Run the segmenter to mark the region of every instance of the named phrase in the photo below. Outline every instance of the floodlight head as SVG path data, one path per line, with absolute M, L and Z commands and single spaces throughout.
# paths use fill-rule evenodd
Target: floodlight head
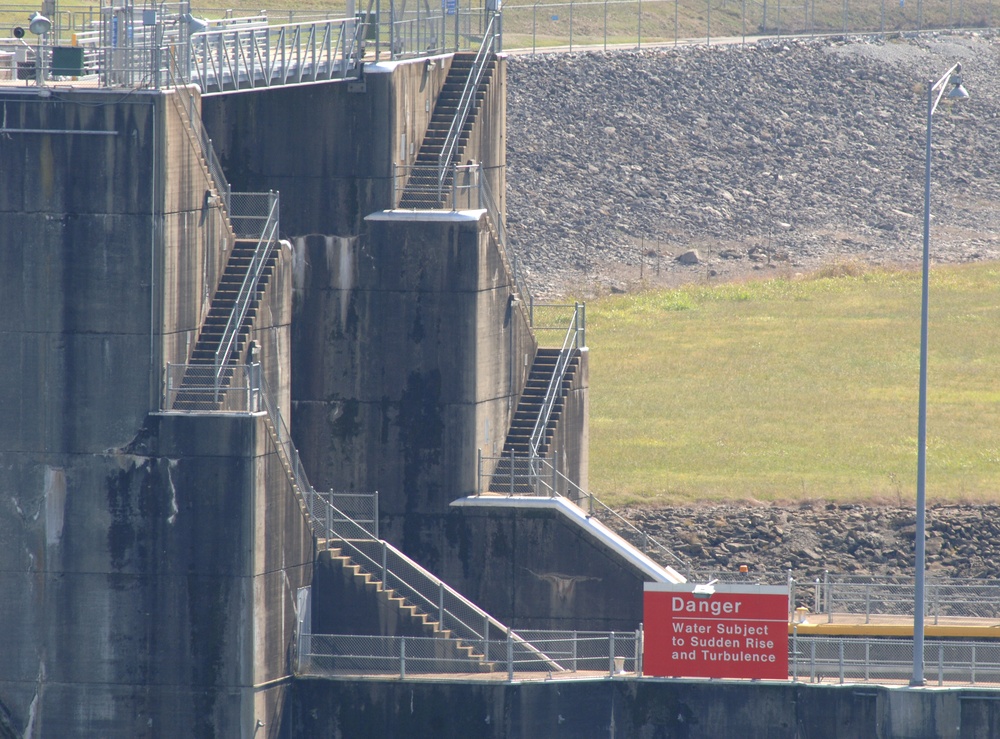
M 29 29 L 34 35 L 41 36 L 47 34 L 51 30 L 52 24 L 50 20 L 38 12 L 34 12 L 29 19 Z
M 947 96 L 950 99 L 956 99 L 960 100 L 969 98 L 970 96 L 968 92 L 964 87 L 961 75 L 955 74 L 950 79 L 950 83 L 954 86 Z

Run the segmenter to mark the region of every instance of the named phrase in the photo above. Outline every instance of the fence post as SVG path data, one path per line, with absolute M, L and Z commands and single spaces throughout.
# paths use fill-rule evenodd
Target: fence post
M 871 611 L 870 606 L 870 583 L 866 583 L 865 588 L 865 623 L 868 624 L 870 623 L 870 615 Z
M 382 582 L 384 586 L 388 587 L 387 576 L 387 546 L 384 540 L 381 544 L 381 558 L 382 578 Z
M 614 675 L 615 640 L 615 632 L 611 631 L 609 635 L 609 677 L 613 677 Z
M 439 624 L 442 630 L 445 629 L 445 624 L 444 620 L 445 616 L 444 601 L 444 595 L 445 591 L 443 582 L 439 582 L 438 591 Z
M 870 639 L 866 638 L 865 643 L 865 680 L 867 681 L 870 676 L 870 651 L 871 643 Z
M 635 653 L 635 671 L 637 676 L 642 676 L 643 672 L 643 667 L 642 663 L 643 655 L 643 640 L 644 634 L 642 621 L 641 621 L 637 630 L 636 630 Z
M 490 626 L 489 617 L 484 615 L 483 642 L 483 652 L 486 659 L 490 660 L 489 643 L 489 628 Z
M 569 0 L 569 48 L 571 54 L 573 51 L 573 0 Z
M 577 672 L 577 661 L 578 649 L 577 632 L 573 630 L 572 635 L 572 668 L 573 672 Z
M 555 459 L 553 459 L 552 466 L 552 491 L 550 497 L 555 497 L 558 495 L 557 486 L 558 479 L 557 476 L 557 472 L 555 463 Z
M 798 664 L 797 631 L 797 624 L 793 625 L 792 646 L 792 677 L 793 683 L 797 681 Z
M 508 669 L 508 680 L 513 681 L 514 671 L 513 648 L 512 632 L 510 628 L 508 626 L 506 638 L 506 646 Z
M 514 479 L 515 461 L 514 450 L 512 449 L 510 453 L 510 496 L 513 497 L 514 493 Z
M 789 592 L 789 607 L 788 605 L 789 620 L 794 621 L 795 606 L 796 598 L 795 581 L 792 576 L 792 571 L 789 569 L 787 573 L 787 584 Z
M 374 499 L 373 522 L 374 536 L 377 540 L 380 538 L 379 533 L 379 493 L 376 489 L 374 493 Z
M 816 663 L 815 656 L 815 639 L 810 639 L 810 684 L 815 682 Z
M 604 51 L 607 51 L 607 12 L 608 0 L 604 0 L 603 13 L 603 41 Z
M 943 685 L 944 675 L 943 667 L 944 649 L 944 644 L 939 642 L 938 647 L 938 684 L 939 686 Z
M 828 623 L 832 623 L 832 602 L 831 589 L 829 577 L 829 571 L 824 571 L 824 591 L 826 608 L 828 615 Z
M 839 680 L 840 684 L 844 684 L 845 680 L 844 671 L 844 641 L 841 637 L 838 642 L 838 652 L 839 674 Z
M 642 25 L 641 21 L 642 17 L 642 0 L 638 0 L 638 20 L 637 43 L 637 48 L 641 51 L 641 37 Z
M 400 643 L 400 679 L 406 679 L 406 665 L 405 661 L 406 657 L 406 637 L 402 635 Z
M 970 678 L 970 683 L 975 686 L 976 682 L 976 645 L 974 642 L 971 646 L 971 655 Z
M 477 472 L 476 495 L 478 496 L 482 494 L 483 457 L 481 447 L 477 449 Z

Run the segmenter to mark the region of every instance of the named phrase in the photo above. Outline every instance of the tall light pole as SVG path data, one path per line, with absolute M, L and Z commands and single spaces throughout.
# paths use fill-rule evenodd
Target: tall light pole
M 915 540 L 915 565 L 913 670 L 910 686 L 924 686 L 924 628 L 925 596 L 924 590 L 925 568 L 926 501 L 925 497 L 928 330 L 929 246 L 930 217 L 932 117 L 948 86 L 953 85 L 947 96 L 952 99 L 964 99 L 970 97 L 962 83 L 961 73 L 962 67 L 960 63 L 953 65 L 937 82 L 927 82 L 926 150 L 925 171 L 922 277 L 918 428 L 918 457 L 916 503 L 917 513 Z

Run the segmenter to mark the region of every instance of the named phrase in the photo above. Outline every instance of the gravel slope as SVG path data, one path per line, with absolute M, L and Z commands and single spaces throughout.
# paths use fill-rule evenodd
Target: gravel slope
M 706 46 L 511 57 L 508 64 L 508 215 L 511 246 L 528 268 L 530 287 L 537 297 L 586 296 L 640 286 L 640 258 L 644 284 L 673 285 L 688 281 L 733 279 L 755 273 L 799 272 L 846 260 L 908 265 L 920 259 L 922 224 L 927 79 L 940 77 L 954 61 L 961 61 L 971 99 L 955 106 L 943 102 L 934 117 L 933 260 L 952 262 L 1000 258 L 1000 39 L 968 33 L 903 39 L 787 41 L 757 45 Z M 674 258 L 691 248 L 700 252 L 697 264 L 680 264 Z
M 933 259 L 940 263 L 1000 258 L 1000 39 L 958 33 L 906 39 L 787 41 L 757 46 L 719 46 L 511 57 L 508 64 L 508 214 L 511 245 L 528 269 L 531 289 L 537 297 L 588 296 L 614 290 L 805 271 L 846 261 L 909 265 L 918 263 L 921 251 L 927 79 L 938 79 L 951 64 L 960 60 L 971 99 L 955 107 L 943 102 L 934 118 Z M 826 570 L 859 574 L 908 574 L 913 566 L 913 508 L 805 504 L 795 507 L 732 505 L 622 512 L 692 562 L 698 570 L 750 568 L 811 578 Z M 1000 507 L 956 506 L 929 511 L 928 566 L 942 576 L 997 577 Z M 701 258 L 686 265 L 675 258 L 693 248 Z

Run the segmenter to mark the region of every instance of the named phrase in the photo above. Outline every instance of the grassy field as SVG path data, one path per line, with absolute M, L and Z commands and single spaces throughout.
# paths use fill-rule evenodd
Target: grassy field
M 611 506 L 637 502 L 660 504 L 729 499 L 783 501 L 807 498 L 905 503 L 915 496 L 919 345 L 919 272 L 868 271 L 858 274 L 701 286 L 607 298 L 587 304 L 587 343 L 591 347 L 590 488 Z M 996 500 L 1000 491 L 1000 264 L 936 268 L 931 277 L 929 364 L 927 494 L 929 503 Z

